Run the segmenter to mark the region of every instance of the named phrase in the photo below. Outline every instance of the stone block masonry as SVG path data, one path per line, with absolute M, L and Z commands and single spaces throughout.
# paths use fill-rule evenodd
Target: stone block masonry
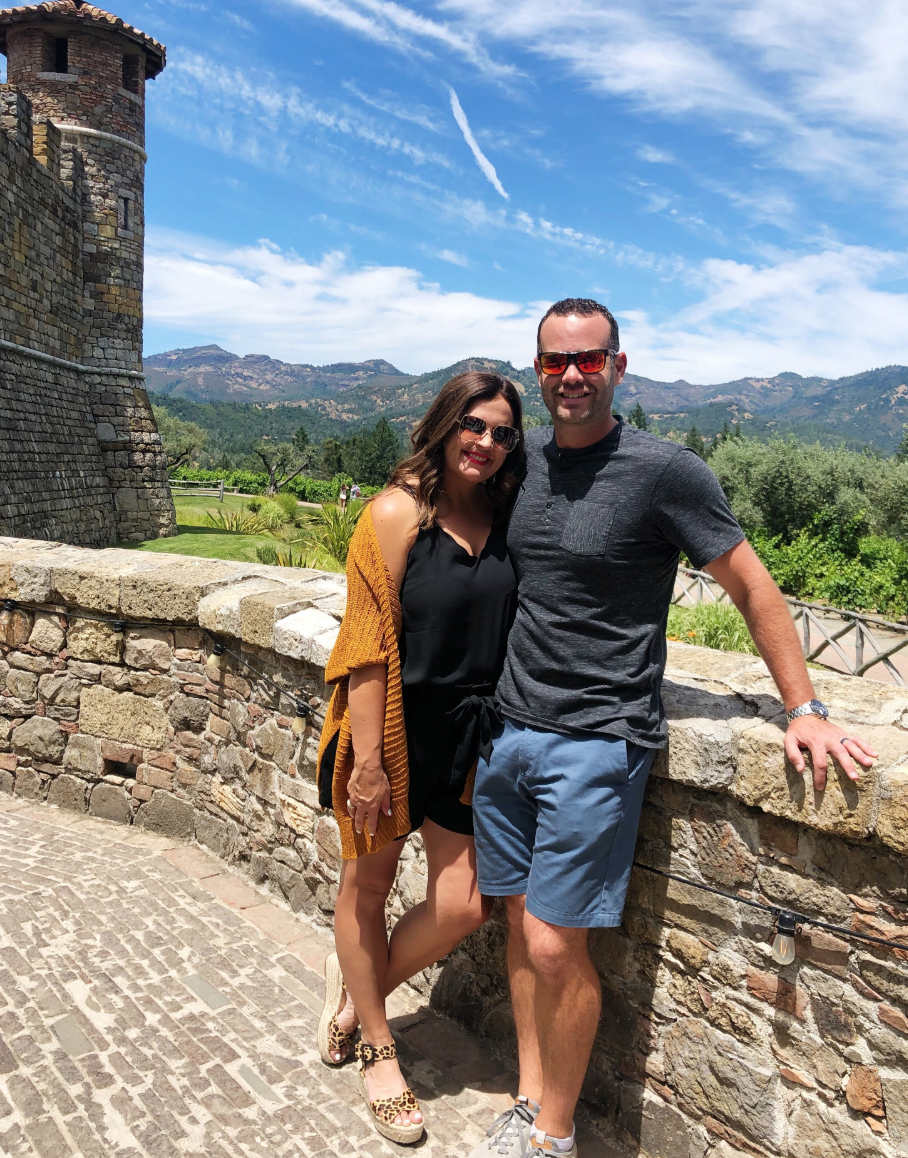
M 844 727 L 862 732 L 882 754 L 857 785 L 831 770 L 827 792 L 818 794 L 786 764 L 782 748 L 783 712 L 763 664 L 753 657 L 671 644 L 664 697 L 670 723 L 670 748 L 656 763 L 644 810 L 636 859 L 703 884 L 905 945 L 889 949 L 806 925 L 798 937 L 796 962 L 780 970 L 771 960 L 772 923 L 769 915 L 680 882 L 635 869 L 622 927 L 593 932 L 590 945 L 604 990 L 603 1012 L 585 1096 L 611 1124 L 627 1155 L 654 1158 L 896 1158 L 908 1149 L 908 691 L 835 674 L 815 673 L 819 693 Z M 341 849 L 334 817 L 318 808 L 314 764 L 318 729 L 328 694 L 323 678 L 344 598 L 344 578 L 315 572 L 0 539 L 0 598 L 19 605 L 0 613 L 0 790 L 200 844 L 318 924 L 331 925 Z M 412 982 L 436 1007 L 505 1044 L 514 1034 L 505 978 L 505 929 L 498 911 L 445 962 Z M 425 897 L 425 866 L 418 835 L 407 842 L 391 904 L 392 920 Z M 302 737 L 291 729 L 295 700 L 302 695 L 314 705 L 315 719 Z M 228 646 L 217 679 L 204 666 L 214 638 Z M 289 693 L 280 697 L 264 675 Z
M 175 519 L 162 448 L 141 373 L 144 242 L 144 82 L 164 67 L 164 47 L 97 8 L 61 1 L 0 11 L 0 49 L 8 58 L 8 82 L 0 91 L 0 532 L 96 546 L 175 533 Z

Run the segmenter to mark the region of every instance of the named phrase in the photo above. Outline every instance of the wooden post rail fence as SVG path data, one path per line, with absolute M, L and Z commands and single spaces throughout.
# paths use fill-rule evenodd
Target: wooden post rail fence
M 225 479 L 203 482 L 192 480 L 186 480 L 170 479 L 169 483 L 172 494 L 180 493 L 216 497 L 220 503 L 224 501 Z
M 874 668 L 881 664 L 897 686 L 908 686 L 905 676 L 893 661 L 893 657 L 908 648 L 908 625 L 890 622 L 881 617 L 862 615 L 856 612 L 785 597 L 794 621 L 799 626 L 804 656 L 809 661 L 856 676 L 865 676 Z M 728 594 L 705 572 L 679 566 L 672 601 L 677 606 L 693 606 L 700 603 L 732 603 Z M 839 662 L 830 662 L 834 655 Z

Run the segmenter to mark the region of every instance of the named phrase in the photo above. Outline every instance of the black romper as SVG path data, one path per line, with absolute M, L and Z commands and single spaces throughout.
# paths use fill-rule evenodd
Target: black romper
M 399 642 L 409 763 L 409 806 L 411 830 L 419 828 L 426 817 L 449 831 L 473 835 L 472 809 L 460 802 L 468 774 L 481 750 L 487 756 L 495 720 L 494 691 L 503 666 L 507 637 L 515 613 L 517 581 L 506 545 L 506 523 L 494 524 L 482 552 L 474 557 L 439 526 L 420 532 L 409 554 L 401 590 L 402 628 Z

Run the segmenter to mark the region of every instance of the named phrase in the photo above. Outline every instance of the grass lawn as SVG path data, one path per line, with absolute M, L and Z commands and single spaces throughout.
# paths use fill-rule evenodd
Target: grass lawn
M 266 544 L 275 545 L 274 537 L 266 534 L 256 535 L 222 531 L 205 525 L 205 515 L 207 510 L 242 509 L 249 500 L 245 497 L 226 495 L 221 505 L 216 498 L 191 495 L 174 497 L 178 533 L 175 537 L 155 539 L 139 543 L 122 543 L 117 545 L 128 549 L 257 563 L 256 547 Z

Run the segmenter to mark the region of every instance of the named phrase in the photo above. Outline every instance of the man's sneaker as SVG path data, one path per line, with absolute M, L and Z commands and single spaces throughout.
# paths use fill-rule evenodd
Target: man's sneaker
M 486 1132 L 486 1139 L 469 1154 L 468 1158 L 521 1158 L 527 1150 L 534 1120 L 539 1111 L 539 1106 L 524 1096 L 519 1096 L 513 1106 L 498 1117 Z
M 531 1129 L 527 1147 L 522 1158 L 568 1158 L 578 1158 L 578 1150 L 575 1137 L 571 1149 L 566 1151 L 555 1145 L 550 1137 L 540 1130 Z

